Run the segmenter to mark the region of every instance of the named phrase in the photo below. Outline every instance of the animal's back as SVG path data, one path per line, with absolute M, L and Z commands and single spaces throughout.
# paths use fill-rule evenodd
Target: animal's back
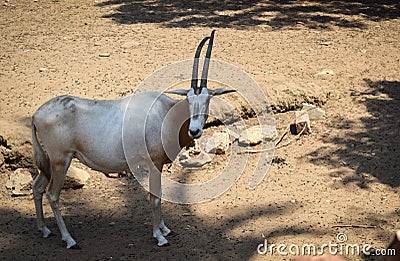
M 108 172 L 121 171 L 126 165 L 122 145 L 121 137 L 123 117 L 123 109 L 121 106 L 121 101 L 95 100 L 84 99 L 66 95 L 53 98 L 40 107 L 33 117 L 33 121 L 46 152 L 52 154 L 49 158 L 62 157 L 71 155 L 78 158 L 87 165 L 99 171 Z
M 106 173 L 122 171 L 128 169 L 125 152 L 129 155 L 153 155 L 153 160 L 165 160 L 161 139 L 161 128 L 168 111 L 178 102 L 163 94 L 156 92 L 142 92 L 116 100 L 91 100 L 67 95 L 56 97 L 43 104 L 33 116 L 33 122 L 46 151 L 54 154 L 55 158 L 70 154 L 76 157 L 85 164 L 92 168 Z

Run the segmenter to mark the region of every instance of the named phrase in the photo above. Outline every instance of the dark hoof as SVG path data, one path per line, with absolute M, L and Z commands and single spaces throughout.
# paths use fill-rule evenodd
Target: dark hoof
M 70 248 L 70 249 L 77 250 L 82 250 L 82 248 L 77 244 L 76 244 L 71 247 Z
M 162 247 L 161 248 L 170 246 L 170 243 L 169 242 L 161 246 L 158 247 Z

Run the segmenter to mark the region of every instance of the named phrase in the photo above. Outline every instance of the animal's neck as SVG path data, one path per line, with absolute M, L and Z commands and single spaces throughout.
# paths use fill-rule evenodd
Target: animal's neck
M 186 120 L 180 129 L 179 134 L 179 141 L 181 149 L 188 146 L 192 143 L 193 139 L 189 137 L 188 133 L 189 129 L 189 123 L 190 119 Z
M 190 145 L 192 143 L 193 139 L 189 137 L 188 131 L 189 131 L 190 116 L 189 105 L 187 99 L 183 100 L 180 100 L 176 101 L 174 112 L 177 114 L 177 118 L 180 118 L 180 124 L 182 124 L 179 131 L 179 144 L 181 149 L 185 147 Z

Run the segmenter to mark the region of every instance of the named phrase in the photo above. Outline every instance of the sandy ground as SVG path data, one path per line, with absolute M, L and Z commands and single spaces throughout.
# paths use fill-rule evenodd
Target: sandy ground
M 215 1 L 24 1 L 8 0 L 0 3 L 0 133 L 13 153 L 5 155 L 0 175 L 0 257 L 4 260 L 135 260 L 140 259 L 289 260 L 293 255 L 283 256 L 277 253 L 257 254 L 257 246 L 267 238 L 269 243 L 292 245 L 337 243 L 336 234 L 345 232 L 348 244 L 371 245 L 375 249 L 385 248 L 393 231 L 400 228 L 399 164 L 400 156 L 400 85 L 399 72 L 400 62 L 399 5 L 397 1 L 267 1 L 229 1 L 223 5 Z M 97 99 L 113 99 L 132 93 L 143 80 L 154 71 L 173 62 L 192 58 L 197 43 L 213 29 L 217 29 L 213 57 L 234 64 L 250 74 L 265 92 L 274 110 L 279 133 L 290 123 L 291 110 L 298 109 L 301 102 L 307 101 L 321 106 L 327 113 L 327 118 L 312 123 L 312 133 L 295 140 L 292 136 L 290 144 L 275 151 L 275 160 L 261 184 L 253 191 L 247 188 L 253 162 L 257 160 L 257 154 L 251 156 L 250 164 L 240 180 L 219 198 L 207 203 L 192 205 L 162 204 L 165 221 L 177 235 L 169 239 L 170 247 L 158 248 L 151 236 L 151 213 L 145 192 L 135 180 L 127 177 L 111 179 L 86 168 L 92 175 L 84 189 L 62 191 L 62 213 L 72 234 L 83 249 L 75 251 L 65 249 L 49 206 L 45 202 L 45 214 L 48 225 L 55 233 L 54 237 L 43 240 L 37 230 L 32 196 L 12 198 L 4 185 L 10 172 L 17 167 L 32 167 L 32 153 L 30 133 L 30 118 L 40 105 L 54 96 L 68 94 Z M 221 168 L 225 157 L 216 155 L 211 164 L 199 172 Z M 373 260 L 377 258 L 361 255 L 342 255 L 349 260 Z M 320 75 L 321 70 L 332 70 L 330 74 Z M 110 53 L 108 58 L 98 57 L 103 53 Z

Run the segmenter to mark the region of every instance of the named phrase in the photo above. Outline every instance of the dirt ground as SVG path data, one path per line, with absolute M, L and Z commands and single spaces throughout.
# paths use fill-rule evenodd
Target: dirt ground
M 314 244 L 318 246 L 337 241 L 337 233 L 345 233 L 349 244 L 372 245 L 373 249 L 385 248 L 394 230 L 400 229 L 400 74 L 400 7 L 397 0 L 373 1 L 226 1 L 223 5 L 214 0 L 200 1 L 89 1 L 77 0 L 65 1 L 1 0 L 0 11 L 0 131 L 2 152 L 7 148 L 12 153 L 2 153 L 0 180 L 0 256 L 2 260 L 168 260 L 172 259 L 247 260 L 290 260 L 292 255 L 282 256 L 277 253 L 257 254 L 257 245 L 264 243 L 264 237 L 272 244 Z M 159 248 L 151 236 L 151 213 L 145 192 L 135 180 L 127 177 L 110 179 L 85 167 L 92 175 L 85 188 L 61 192 L 62 211 L 69 229 L 83 250 L 67 250 L 62 241 L 49 205 L 45 200 L 45 218 L 55 237 L 42 239 L 36 228 L 36 220 L 32 196 L 12 198 L 5 185 L 9 173 L 19 167 L 32 167 L 32 153 L 30 131 L 30 118 L 40 105 L 54 96 L 68 94 L 97 99 L 113 99 L 132 93 L 146 77 L 156 70 L 173 62 L 192 58 L 197 43 L 212 30 L 217 28 L 213 57 L 236 65 L 251 75 L 263 89 L 272 105 L 279 134 L 289 124 L 291 115 L 304 101 L 314 103 L 327 111 L 326 119 L 312 122 L 312 133 L 297 140 L 290 136 L 284 141 L 293 140 L 290 144 L 275 151 L 275 159 L 262 183 L 254 191 L 247 188 L 252 166 L 248 167 L 240 180 L 225 193 L 211 202 L 192 205 L 180 205 L 163 202 L 163 212 L 167 224 L 177 235 L 169 238 L 170 246 Z M 212 171 L 224 162 L 223 156 L 216 156 L 211 164 L 200 171 Z M 376 260 L 372 256 L 344 255 L 347 260 Z M 103 53 L 110 53 L 109 58 L 98 57 Z M 251 154 L 252 160 L 257 160 L 258 154 Z M 329 74 L 318 74 L 324 70 L 330 70 Z

